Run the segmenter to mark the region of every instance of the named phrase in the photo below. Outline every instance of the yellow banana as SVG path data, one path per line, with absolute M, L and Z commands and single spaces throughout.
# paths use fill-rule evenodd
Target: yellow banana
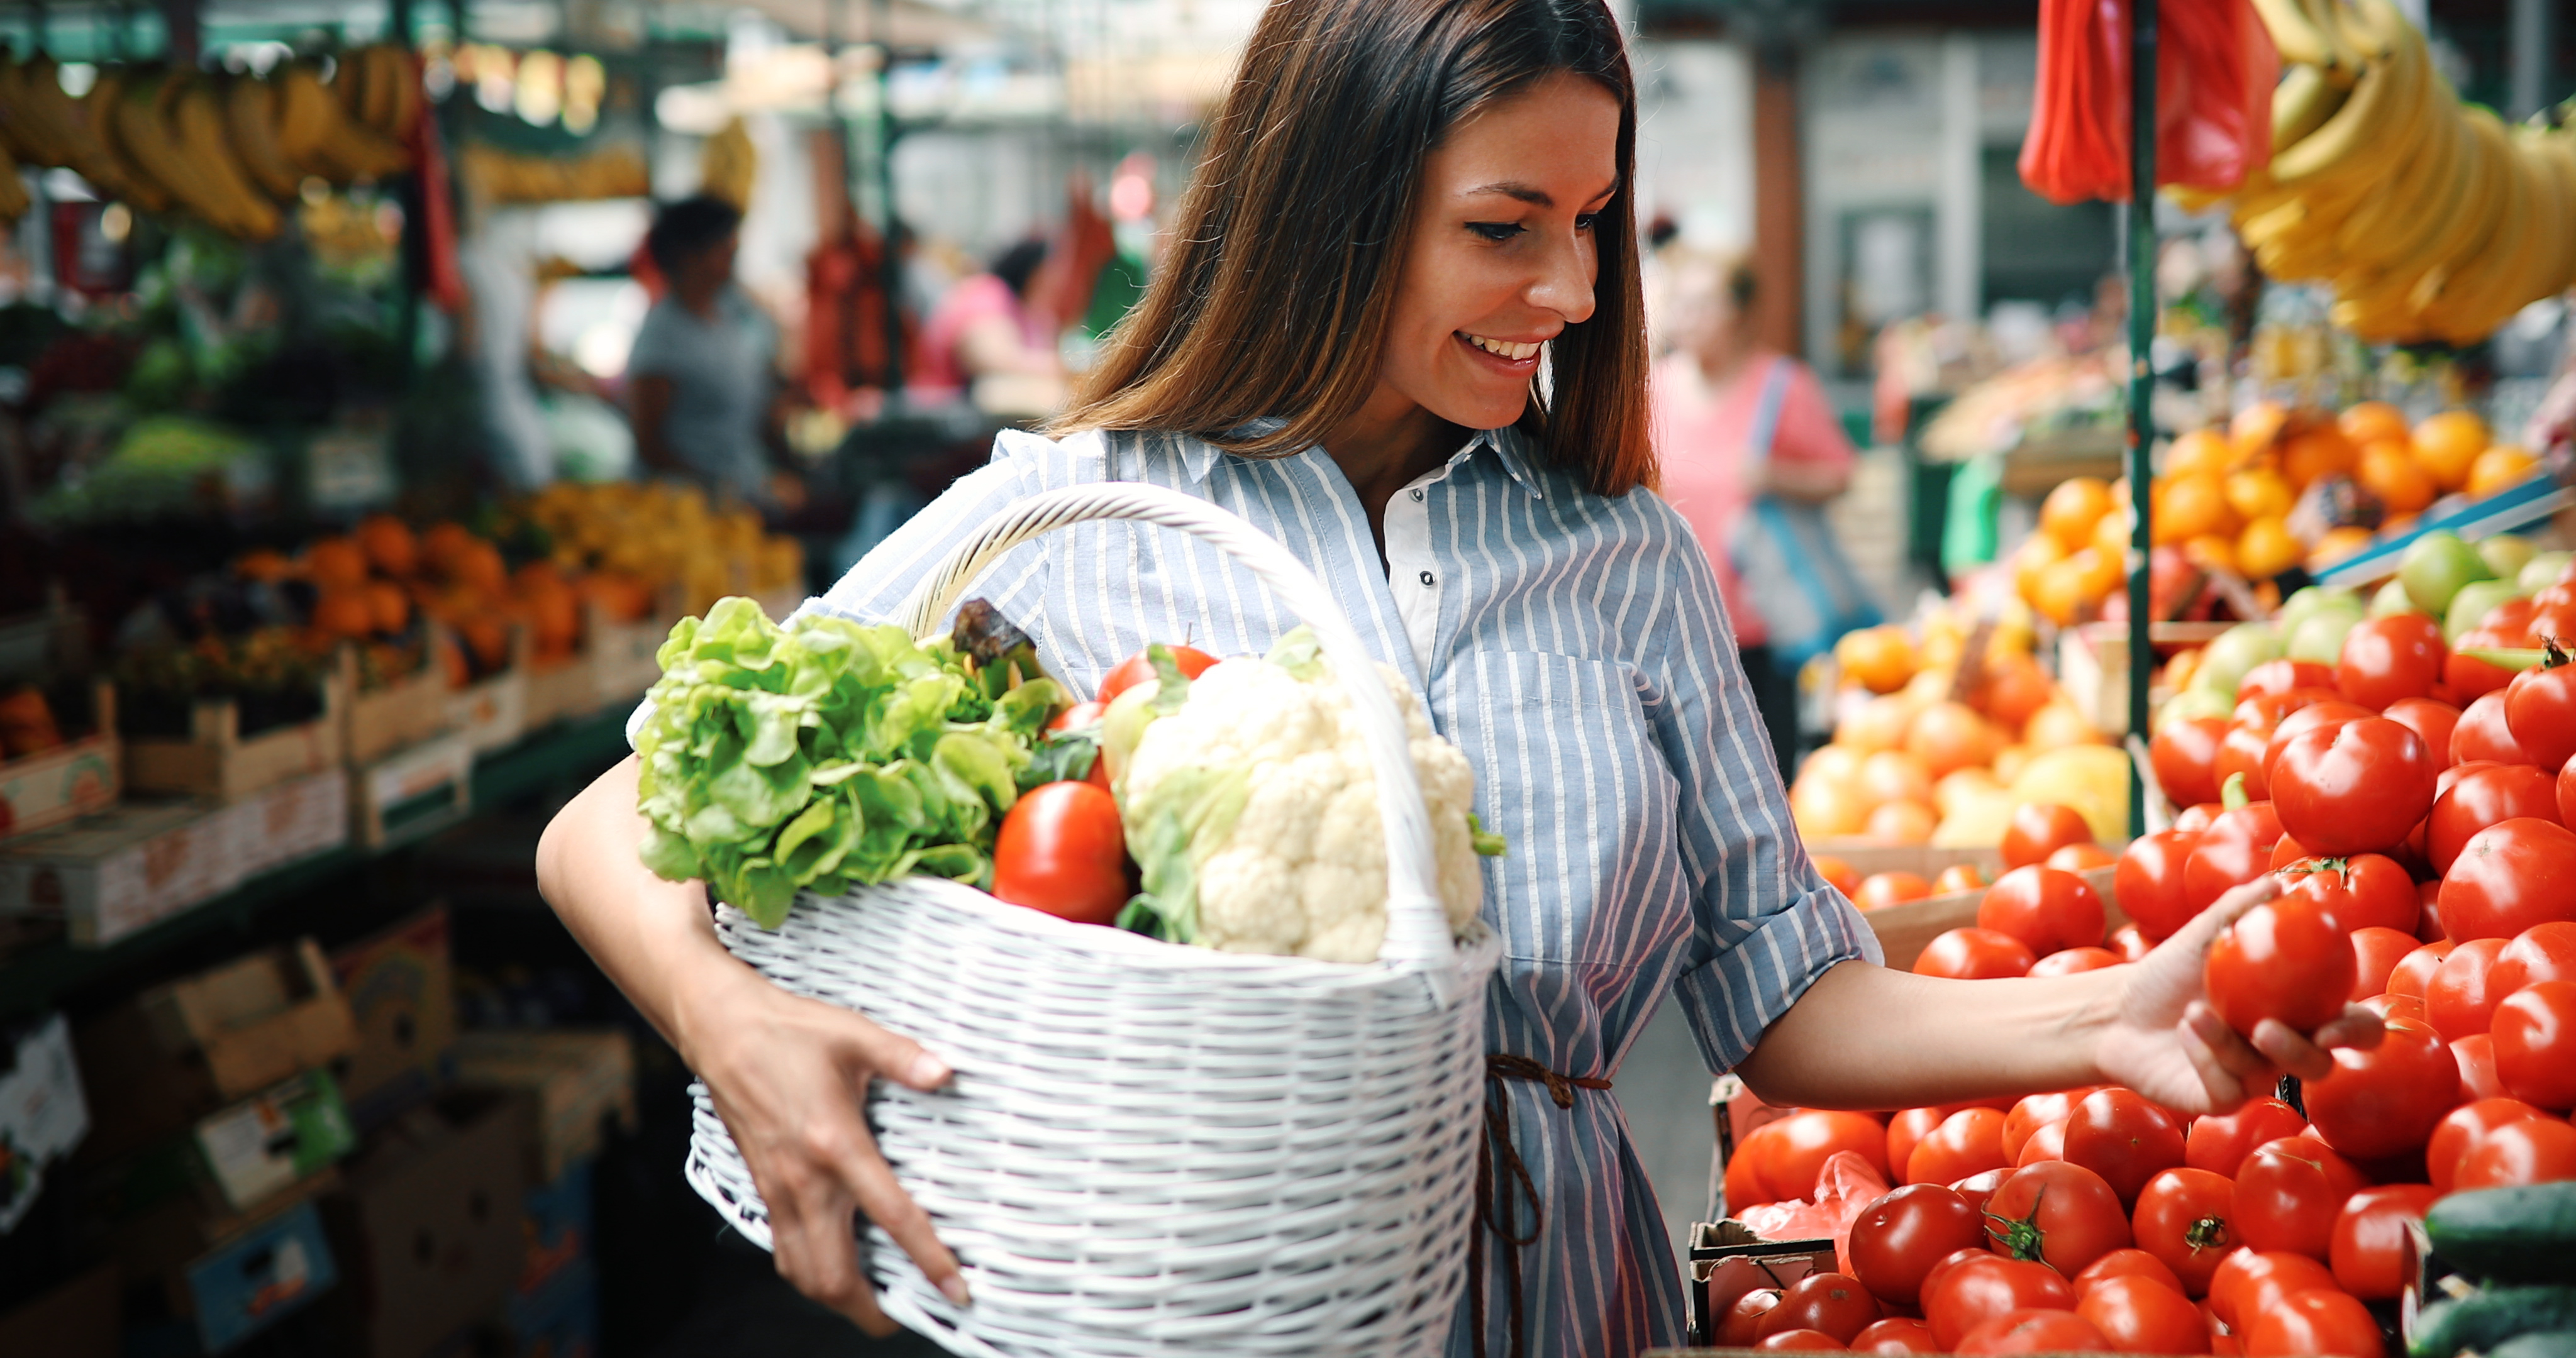
M 2324 181 L 2332 176 L 2371 172 L 2391 148 L 2390 138 L 2410 125 L 2404 119 L 2421 101 L 2424 61 L 2420 48 L 2401 44 L 2385 62 L 2374 62 L 2366 69 L 2346 103 L 2316 131 L 2273 157 L 2270 169 L 2274 181 L 2285 186 Z
M 30 196 L 19 175 L 15 159 L 5 147 L 0 147 L 0 220 L 13 222 L 24 216 L 32 204 Z
M 2334 47 L 2299 0 L 2253 0 L 2253 7 L 2269 33 L 2283 61 L 2320 69 L 2332 64 L 2335 56 Z
M 205 191 L 217 205 L 217 212 L 208 219 L 230 233 L 255 242 L 274 237 L 280 225 L 279 213 L 242 169 L 232 150 L 224 111 L 218 95 L 204 76 L 190 77 L 177 89 L 175 102 L 168 107 L 168 124 L 176 134 L 175 141 L 196 170 Z
M 306 171 L 338 184 L 397 172 L 409 166 L 409 153 L 370 129 L 350 122 L 343 114 L 338 101 L 309 65 L 298 63 L 286 68 L 277 79 L 279 106 L 279 143 L 289 160 Z
M 278 141 L 275 91 L 261 80 L 245 75 L 234 79 L 225 92 L 224 105 L 226 132 L 232 149 L 247 177 L 269 196 L 281 202 L 295 198 L 304 176 L 285 154 Z
M 2275 154 L 2316 130 L 2341 106 L 2346 92 L 2332 84 L 2321 65 L 2299 64 L 2291 66 L 2273 93 L 2271 109 L 2271 141 Z
M 2345 222 L 2337 237 L 2338 246 L 2353 263 L 2373 269 L 2391 266 L 2415 257 L 2440 228 L 2440 207 L 2457 203 L 2473 168 L 2466 149 L 2471 137 L 2458 117 L 2443 117 L 2412 160 Z
M 165 74 L 149 74 L 120 87 L 106 109 L 117 145 L 140 172 L 135 176 L 138 182 L 147 178 L 178 206 L 227 230 L 226 205 L 202 180 L 201 169 L 177 143 L 163 118 L 163 95 L 172 78 Z
M 157 213 L 169 211 L 177 203 L 169 188 L 147 168 L 138 164 L 126 143 L 118 110 L 125 94 L 126 74 L 118 69 L 102 68 L 81 103 L 89 127 L 100 149 L 96 164 L 110 176 L 113 196 L 124 198 L 135 206 Z
M 2303 0 L 2311 20 L 2332 56 L 2327 66 L 2330 79 L 2341 87 L 2349 88 L 2376 50 L 2354 31 L 2355 16 L 2349 7 L 2334 0 Z
M 2464 327 L 2491 310 L 2493 296 L 2501 290 L 2530 233 L 2531 192 L 2528 180 L 2509 153 L 2500 158 L 2504 195 L 2502 207 L 2493 219 L 2491 231 L 2478 250 L 2423 307 L 2425 323 L 2444 338 L 2460 338 Z

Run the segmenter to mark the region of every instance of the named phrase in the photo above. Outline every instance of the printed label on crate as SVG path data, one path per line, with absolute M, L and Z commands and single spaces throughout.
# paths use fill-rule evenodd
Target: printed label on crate
M 0 912 L 63 918 L 73 944 L 101 947 L 229 888 L 241 879 L 222 821 L 231 811 L 211 813 L 193 803 L 121 805 L 101 815 L 0 845 Z
M 261 1095 L 202 1119 L 194 1137 L 207 1166 L 230 1206 L 242 1211 L 346 1155 L 356 1144 L 355 1132 L 335 1083 L 327 1072 L 315 1069 Z
M 430 743 L 366 769 L 368 804 L 380 809 L 396 806 L 418 797 L 465 781 L 471 774 L 471 748 L 460 739 L 447 739 Z
M 68 1155 L 88 1132 L 89 1119 L 65 1018 L 57 1013 L 19 1039 L 6 1074 L 0 1074 L 0 1236 L 13 1229 L 40 1194 L 44 1164 Z
M 330 1289 L 337 1281 L 336 1265 L 314 1204 L 307 1200 L 189 1266 L 185 1276 L 204 1350 L 220 1354 Z
M 364 509 L 390 501 L 397 488 L 384 434 L 371 431 L 328 431 L 315 435 L 307 445 L 308 495 L 312 506 L 327 509 Z
M 104 809 L 115 801 L 118 792 L 117 745 L 113 739 L 93 737 L 63 749 L 0 765 L 0 836 L 29 832 Z

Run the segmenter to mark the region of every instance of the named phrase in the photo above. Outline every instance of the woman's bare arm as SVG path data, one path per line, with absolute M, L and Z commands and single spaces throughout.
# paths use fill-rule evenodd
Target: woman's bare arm
M 1966 982 L 1919 976 L 1855 961 L 1828 970 L 1766 1033 L 1737 1072 L 1760 1098 L 1771 1104 L 1870 1109 L 1915 1107 L 2108 1082 L 2122 1084 L 2167 1107 L 2188 1113 L 2222 1111 L 2260 1094 L 2282 1070 L 2313 1080 L 2334 1069 L 2329 1047 L 2375 1047 L 2383 1031 L 2375 1014 L 2356 1006 L 2310 1039 L 2268 1019 L 2248 1039 L 2231 1031 L 2202 998 L 2202 969 L 2206 951 L 2227 922 L 2278 892 L 2269 876 L 2231 893 L 2137 964 L 2060 977 Z
M 634 377 L 628 384 L 628 411 L 635 438 L 638 457 L 649 469 L 662 472 L 685 472 L 687 468 L 668 440 L 666 423 L 674 394 L 674 383 L 668 376 L 647 376 Z
M 948 1080 L 948 1067 L 910 1040 L 887 1032 L 852 1012 L 790 994 L 731 956 L 717 939 L 701 884 L 663 882 L 644 867 L 636 854 L 648 827 L 636 809 L 639 766 L 631 755 L 579 794 L 549 823 L 536 854 L 540 890 L 592 957 L 709 1087 L 769 1209 L 776 1268 L 802 1292 L 840 1311 L 875 1335 L 893 1333 L 858 1263 L 852 1215 L 860 1211 L 888 1230 L 936 1285 L 961 1306 L 968 1296 L 955 1259 L 937 1239 L 925 1213 L 904 1194 L 878 1151 L 861 1111 L 868 1081 L 879 1077 L 927 1091 Z
M 1775 458 L 1765 462 L 1763 476 L 1767 490 L 1792 500 L 1815 503 L 1831 500 L 1844 493 L 1850 482 L 1850 468 L 1846 462 Z

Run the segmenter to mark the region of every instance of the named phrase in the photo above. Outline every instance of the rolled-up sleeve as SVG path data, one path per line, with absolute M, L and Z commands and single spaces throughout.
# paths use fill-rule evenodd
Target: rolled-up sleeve
M 1668 573 L 1674 588 L 1676 638 L 1660 680 L 1664 698 L 1650 709 L 1657 741 L 1678 782 L 1680 851 L 1692 894 L 1692 925 L 1675 992 L 1711 1070 L 1726 1071 L 1746 1058 L 1768 1027 L 1827 969 L 1847 960 L 1883 960 L 1877 939 L 1855 907 L 1817 873 L 1800 839 L 1704 553 L 1685 530 L 1679 530 Z

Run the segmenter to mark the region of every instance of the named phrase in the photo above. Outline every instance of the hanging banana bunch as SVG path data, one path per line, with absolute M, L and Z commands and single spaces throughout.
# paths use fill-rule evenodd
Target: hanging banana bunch
M 2334 323 L 2369 341 L 2470 341 L 2485 337 L 2529 302 L 2560 293 L 2576 280 L 2576 142 L 2566 130 L 2507 126 L 2486 109 L 2464 105 L 2433 64 L 2423 36 L 2386 0 L 2256 0 L 2256 6 L 2289 68 L 2274 94 L 2272 161 L 2232 195 L 2231 218 L 2266 275 L 2283 280 L 2329 282 L 2335 290 Z
M 264 240 L 274 235 L 281 224 L 276 208 L 253 187 L 233 157 L 215 92 L 205 77 L 193 72 L 146 72 L 121 85 L 112 105 L 116 138 L 141 172 L 187 210 L 223 232 L 248 240 Z

